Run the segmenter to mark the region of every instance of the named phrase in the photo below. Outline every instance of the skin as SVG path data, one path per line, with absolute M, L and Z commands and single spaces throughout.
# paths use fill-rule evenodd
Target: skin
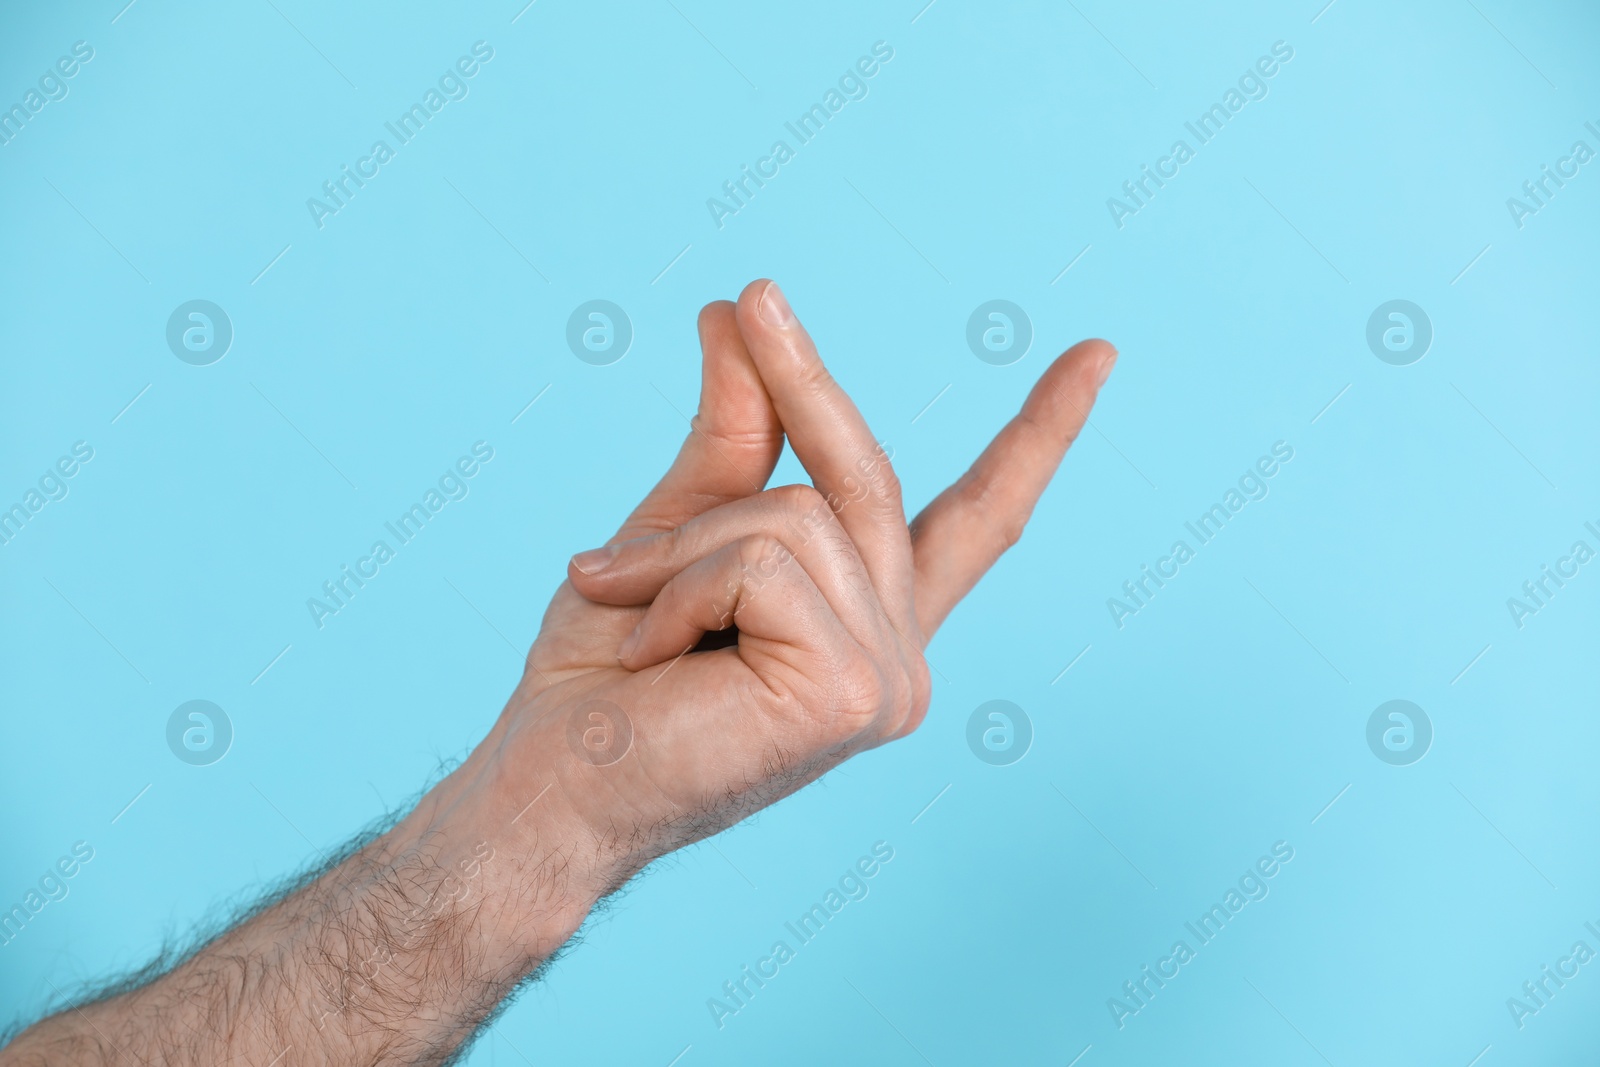
M 226 931 L 169 970 L 38 1022 L 0 1053 L 0 1063 L 408 1064 L 448 1062 L 507 999 L 570 939 L 593 907 L 656 858 L 715 833 L 803 786 L 855 753 L 908 734 L 924 720 L 930 699 L 924 646 L 951 610 L 1020 535 L 1034 506 L 1084 422 L 1117 354 L 1097 339 L 1077 344 L 1047 368 L 1022 408 L 966 473 L 907 524 L 896 475 L 853 403 L 832 378 L 778 288 L 764 279 L 700 313 L 703 380 L 699 411 L 675 464 L 604 547 L 575 556 L 546 613 L 521 681 L 489 735 L 398 824 Z M 787 438 L 813 483 L 764 489 Z

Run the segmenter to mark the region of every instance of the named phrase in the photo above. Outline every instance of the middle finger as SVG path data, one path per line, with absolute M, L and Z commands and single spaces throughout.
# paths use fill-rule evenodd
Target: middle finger
M 912 554 L 898 479 L 856 406 L 826 369 L 814 345 L 775 283 L 757 280 L 743 291 L 737 305 L 736 318 L 792 448 L 856 545 L 875 590 L 898 626 L 914 628 Z

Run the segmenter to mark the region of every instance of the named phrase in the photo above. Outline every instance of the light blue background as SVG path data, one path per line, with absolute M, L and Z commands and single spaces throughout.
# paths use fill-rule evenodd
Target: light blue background
M 166 939 L 334 846 L 481 738 L 501 706 L 569 553 L 599 544 L 670 460 L 697 395 L 696 309 L 762 275 L 775 276 L 894 457 L 914 508 L 961 472 L 1057 350 L 1086 335 L 1114 340 L 1120 367 L 1024 538 L 930 646 L 937 691 L 926 727 L 647 874 L 473 1052 L 471 1063 L 988 1063 L 1535 1064 L 1573 1061 L 1600 1043 L 1600 963 L 1590 964 L 1519 1031 L 1505 1003 L 1600 921 L 1595 643 L 1600 566 L 1592 563 L 1519 631 L 1505 602 L 1600 520 L 1595 322 L 1600 163 L 1591 163 L 1519 230 L 1505 203 L 1600 121 L 1600 12 L 1578 1 L 1179 5 L 822 2 L 775 10 L 703 0 L 414 6 L 99 1 L 7 8 L 0 37 L 0 104 L 8 106 L 79 39 L 96 55 L 0 155 L 1 502 L 7 507 L 80 438 L 96 456 L 1 552 L 5 825 L 0 894 L 8 906 L 78 839 L 97 855 L 0 955 L 0 1004 L 27 1015 L 76 982 L 141 963 Z M 304 604 L 478 439 L 497 450 L 470 488 L 320 632 Z M 1120 631 L 1105 603 L 1279 439 L 1296 452 L 1256 501 Z M 1120 1031 L 1106 1004 L 1278 840 L 1296 850 L 1271 887 Z M 430 125 L 319 231 L 304 204 L 479 39 L 496 54 Z M 705 1004 L 879 839 L 896 858 L 721 1031 Z M 895 58 L 720 231 L 704 204 L 881 39 Z M 1280 39 L 1295 58 L 1120 231 L 1105 204 Z M 1024 306 L 1037 337 L 1026 359 L 994 368 L 965 348 L 967 314 L 992 297 Z M 637 335 L 621 363 L 590 367 L 564 345 L 568 313 L 594 297 L 626 307 Z M 1036 737 L 1021 763 L 991 768 L 965 747 L 966 716 L 996 697 L 1025 707 Z M 197 769 L 167 751 L 166 717 L 191 698 L 225 707 L 237 733 L 226 759 Z M 171 310 L 197 297 L 228 309 L 233 349 L 209 368 L 180 363 L 163 340 Z M 1391 697 L 1418 702 L 1436 730 L 1424 760 L 1394 768 L 1367 749 L 1366 718 Z M 1436 335 L 1424 360 L 1395 368 L 1366 348 L 1368 314 L 1394 297 L 1426 308 Z

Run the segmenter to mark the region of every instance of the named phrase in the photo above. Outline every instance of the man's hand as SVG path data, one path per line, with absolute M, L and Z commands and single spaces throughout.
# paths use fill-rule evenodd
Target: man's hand
M 704 364 L 700 411 L 674 465 L 605 547 L 576 555 L 546 614 L 522 679 L 489 736 L 395 827 L 224 933 L 159 978 L 40 1022 L 0 1054 L 5 1063 L 380 1063 L 442 1063 L 486 1021 L 496 1004 L 567 942 L 594 905 L 655 858 L 718 831 L 811 781 L 852 754 L 911 732 L 927 713 L 930 687 L 922 648 L 950 611 L 1019 535 L 1110 371 L 1116 352 L 1101 340 L 1079 343 L 1045 371 L 1023 406 L 967 473 L 907 525 L 895 472 L 854 405 L 832 378 L 776 285 L 758 280 L 734 304 L 710 304 L 699 318 Z M 786 436 L 813 484 L 764 489 Z
M 537 766 L 540 728 L 590 730 L 597 758 L 558 759 L 551 768 L 563 794 L 591 835 L 602 882 L 609 888 L 666 852 L 717 831 L 804 785 L 852 754 L 911 732 L 927 713 L 930 685 L 922 648 L 952 608 L 1016 539 L 1091 407 L 1116 355 L 1110 345 L 1095 340 L 1078 345 L 1048 369 L 1019 414 L 965 476 L 908 525 L 895 472 L 855 406 L 832 377 L 776 284 L 760 280 L 746 288 L 737 305 L 714 304 L 702 311 L 703 391 L 700 413 L 674 467 L 607 546 L 575 556 L 529 657 L 529 669 L 503 720 L 507 758 L 514 766 Z M 764 489 L 786 436 L 813 483 Z M 705 635 L 736 626 L 736 644 L 695 651 Z M 632 729 L 631 752 L 614 763 L 616 732 Z

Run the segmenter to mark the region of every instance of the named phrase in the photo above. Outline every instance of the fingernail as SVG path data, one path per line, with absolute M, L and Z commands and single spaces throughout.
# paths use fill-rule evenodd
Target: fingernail
M 762 319 L 773 326 L 781 328 L 789 326 L 794 320 L 794 315 L 786 299 L 775 282 L 769 282 L 758 303 L 758 311 Z
M 618 655 L 619 660 L 625 661 L 637 647 L 640 642 L 640 632 L 636 629 L 627 635 L 619 648 Z
M 573 566 L 585 575 L 592 575 L 599 571 L 609 564 L 616 555 L 618 550 L 618 546 L 607 546 L 591 550 L 574 555 L 571 561 Z
M 1107 380 L 1113 369 L 1118 357 L 1118 351 L 1113 348 L 1103 357 L 1097 371 L 1097 388 Z

